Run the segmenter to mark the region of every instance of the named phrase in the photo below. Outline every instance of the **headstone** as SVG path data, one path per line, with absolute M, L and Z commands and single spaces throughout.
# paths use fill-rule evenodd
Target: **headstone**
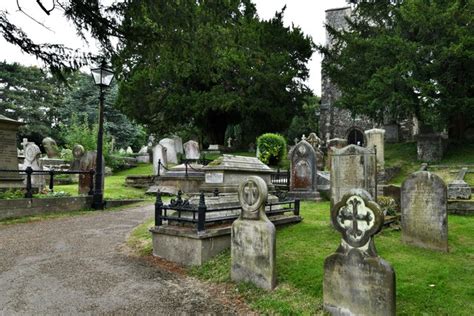
M 178 136 L 175 135 L 170 138 L 173 139 L 175 144 L 175 149 L 176 153 L 184 154 L 182 153 L 184 153 L 183 149 L 183 145 L 182 138 Z
M 175 140 L 174 140 L 170 138 L 165 138 L 161 140 L 160 140 L 159 144 L 166 148 L 167 163 L 177 164 L 178 162 L 176 147 Z
M 81 157 L 79 163 L 79 170 L 82 171 L 88 172 L 91 170 L 96 170 L 97 151 L 85 151 Z M 90 179 L 92 178 L 91 174 L 87 173 L 87 174 L 79 174 L 79 180 L 78 193 L 81 195 L 85 195 L 89 194 L 91 186 L 91 181 L 93 181 L 93 190 L 95 187 L 95 174 L 94 179 Z M 102 192 L 104 192 L 105 167 L 104 159 L 102 165 L 103 166 L 102 175 Z
M 346 147 L 348 143 L 347 144 L 347 139 L 337 138 L 333 138 L 335 139 L 330 139 L 327 143 L 327 155 L 326 164 L 327 170 L 331 170 L 331 156 L 335 149 L 340 149 Z
M 0 169 L 18 171 L 18 160 L 16 143 L 17 139 L 17 133 L 18 129 L 23 123 L 10 119 L 2 115 L 0 115 Z M 14 172 L 10 173 L 6 172 L 0 172 L 0 188 L 14 188 L 23 187 L 22 179 L 18 172 Z
M 59 150 L 55 140 L 49 137 L 47 137 L 42 140 L 43 149 L 44 148 L 46 152 L 48 158 L 59 158 L 60 156 Z
M 126 153 L 129 154 L 133 154 L 133 150 L 129 145 L 126 150 Z
M 418 160 L 428 162 L 436 162 L 441 160 L 443 156 L 447 146 L 447 141 L 448 139 L 446 135 L 441 133 L 428 133 L 426 134 L 420 134 L 416 137 L 417 139 L 417 156 Z
M 167 166 L 168 162 L 167 157 L 167 149 L 163 146 L 159 144 L 158 144 L 153 147 L 153 159 L 154 175 L 158 175 L 158 173 L 163 174 L 165 170 L 163 166 L 161 166 L 159 170 L 158 163 L 161 162 L 161 165 Z
M 316 153 L 313 147 L 306 140 L 302 139 L 291 151 L 289 156 L 290 162 L 290 190 L 288 195 L 295 198 L 306 199 L 319 199 L 319 193 L 317 190 L 317 176 Z
M 384 168 L 384 140 L 385 130 L 381 129 L 377 129 L 376 128 L 365 131 L 365 133 L 367 140 L 367 148 L 376 148 L 376 152 L 377 162 L 378 166 L 382 169 Z
M 400 139 L 400 135 L 399 137 L 400 132 L 400 128 L 399 124 L 395 123 L 391 123 L 393 124 L 388 124 L 384 125 L 384 130 L 386 131 L 385 136 L 385 141 L 388 143 L 398 143 Z
M 200 158 L 199 143 L 195 141 L 191 140 L 183 144 L 186 159 L 198 159 Z
M 331 184 L 330 192 L 331 196 L 331 206 L 341 200 L 346 193 L 353 189 L 363 189 L 369 192 L 371 196 L 376 199 L 377 193 L 377 170 L 375 153 L 373 149 L 361 147 L 356 145 L 350 145 L 340 149 L 335 149 L 331 156 L 332 161 L 330 174 Z
M 419 171 L 412 174 L 403 182 L 401 190 L 401 215 L 402 237 L 403 242 L 425 248 L 443 251 L 448 251 L 448 228 L 447 205 L 447 189 L 445 184 L 440 177 L 427 171 Z
M 227 141 L 227 147 L 230 148 L 232 147 L 232 140 L 233 140 L 230 136 Z
M 331 220 L 335 229 L 341 233 L 342 239 L 339 247 L 336 252 L 325 259 L 324 266 L 323 296 L 324 308 L 333 315 L 395 315 L 396 303 L 395 273 L 390 264 L 378 256 L 374 243 L 373 236 L 381 230 L 384 219 L 381 209 L 371 198 L 369 193 L 364 190 L 356 189 L 348 192 L 331 210 Z
M 324 154 L 322 150 L 321 151 L 320 146 L 322 143 L 321 139 L 315 134 L 317 133 L 310 133 L 310 134 L 306 140 L 307 142 L 311 144 L 311 145 L 315 151 L 316 155 L 316 161 L 317 169 L 320 170 L 324 170 Z
M 448 184 L 448 199 L 455 199 L 470 200 L 471 198 L 471 187 L 464 180 L 464 178 L 469 169 L 466 168 L 462 168 L 459 172 L 455 180 Z
M 73 156 L 73 160 L 71 163 L 70 169 L 76 171 L 76 170 L 80 170 L 80 161 L 85 152 L 85 150 L 83 146 L 79 144 L 75 144 L 72 151 Z
M 24 169 L 30 167 L 34 170 L 38 171 L 43 169 L 40 163 L 41 151 L 39 147 L 34 143 L 27 143 L 25 151 L 25 158 L 23 166 Z M 34 173 L 31 177 L 31 183 L 33 187 L 43 188 L 45 184 L 44 175 L 35 175 Z
M 250 176 L 247 180 L 241 183 L 238 190 L 239 200 L 241 204 L 242 210 L 240 217 L 233 222 L 231 232 L 231 280 L 238 282 L 243 281 L 252 283 L 258 287 L 272 291 L 276 284 L 276 257 L 275 253 L 276 247 L 276 237 L 275 226 L 267 217 L 265 213 L 265 205 L 268 195 L 268 191 L 267 186 L 264 180 L 255 176 Z

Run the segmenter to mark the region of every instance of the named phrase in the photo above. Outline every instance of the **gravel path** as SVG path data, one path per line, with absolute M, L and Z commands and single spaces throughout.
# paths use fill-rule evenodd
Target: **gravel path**
M 210 294 L 209 288 L 198 281 L 168 272 L 151 265 L 143 260 L 126 255 L 122 248 L 127 236 L 134 227 L 153 215 L 151 206 L 112 212 L 99 212 L 86 215 L 22 224 L 0 226 L 0 315 L 27 314 L 174 314 L 204 313 L 209 314 L 232 314 L 237 312 Z

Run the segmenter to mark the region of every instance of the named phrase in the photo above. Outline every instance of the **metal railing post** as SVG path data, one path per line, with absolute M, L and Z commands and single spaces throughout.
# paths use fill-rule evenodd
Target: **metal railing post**
M 186 160 L 185 163 L 185 177 L 188 177 L 188 160 Z
M 31 167 L 27 167 L 25 170 L 27 177 L 26 185 L 26 189 L 25 198 L 31 198 L 33 197 L 32 190 L 32 181 L 31 177 L 33 172 L 33 170 Z
M 161 164 L 161 159 L 158 160 L 158 165 L 157 176 L 159 177 L 160 176 Z
M 204 192 L 201 192 L 200 195 L 200 199 L 198 209 L 198 222 L 197 231 L 200 232 L 204 231 L 205 229 L 205 224 L 206 212 L 207 208 L 205 203 L 205 199 Z
M 155 226 L 161 226 L 162 224 L 162 211 L 163 203 L 161 198 L 161 194 L 160 190 L 158 190 L 156 195 L 155 208 Z
M 300 199 L 295 199 L 294 204 L 294 215 L 299 216 L 300 214 Z
M 89 183 L 90 191 L 89 189 L 88 195 L 91 195 L 91 197 L 94 193 L 94 176 L 95 172 L 94 169 L 91 169 L 89 172 L 90 176 Z
M 54 172 L 55 171 L 51 170 L 49 172 L 50 175 L 49 188 L 51 192 L 55 192 L 53 191 L 54 187 Z

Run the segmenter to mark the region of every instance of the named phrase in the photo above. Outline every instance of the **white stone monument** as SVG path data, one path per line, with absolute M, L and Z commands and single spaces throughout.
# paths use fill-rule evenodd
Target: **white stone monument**
M 159 144 L 158 144 L 153 147 L 153 161 L 154 175 L 158 175 L 158 169 L 160 174 L 163 174 L 165 168 L 161 166 L 159 170 L 158 168 L 158 164 L 160 161 L 162 165 L 167 166 L 167 161 L 168 163 L 167 156 L 167 148 Z
M 31 167 L 34 171 L 38 171 L 43 170 L 42 166 L 40 164 L 41 151 L 39 147 L 34 143 L 30 142 L 26 145 L 25 154 L 25 158 L 23 166 L 23 169 L 26 170 L 26 168 Z M 37 175 L 33 174 L 31 178 L 31 183 L 33 187 L 43 188 L 45 184 L 44 175 Z
M 175 149 L 176 153 L 184 154 L 182 153 L 184 153 L 183 149 L 183 145 L 182 138 L 176 135 L 172 136 L 171 139 L 173 139 L 175 143 Z
M 198 159 L 200 158 L 199 143 L 195 141 L 191 140 L 183 144 L 186 159 Z
M 175 164 L 179 163 L 178 162 L 176 147 L 175 140 L 170 138 L 165 138 L 163 139 L 158 143 L 166 148 L 167 163 Z
M 367 148 L 376 148 L 376 152 L 377 162 L 378 166 L 382 169 L 384 168 L 384 140 L 385 130 L 383 129 L 379 129 L 373 128 L 375 129 L 366 130 L 365 133 L 367 140 Z

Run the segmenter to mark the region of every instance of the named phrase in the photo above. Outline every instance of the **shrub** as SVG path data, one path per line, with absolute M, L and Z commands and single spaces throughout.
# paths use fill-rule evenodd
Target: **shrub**
M 376 199 L 379 205 L 385 216 L 394 216 L 397 214 L 398 206 L 396 202 L 392 197 L 384 196 L 380 196 Z
M 10 200 L 11 199 L 19 199 L 24 198 L 24 191 L 20 189 L 7 189 L 9 190 L 1 191 L 0 192 L 0 199 Z
M 286 142 L 283 136 L 276 134 L 271 133 L 267 133 L 258 137 L 257 142 L 258 153 L 258 157 L 263 163 L 271 165 L 276 165 L 281 164 L 286 157 Z

